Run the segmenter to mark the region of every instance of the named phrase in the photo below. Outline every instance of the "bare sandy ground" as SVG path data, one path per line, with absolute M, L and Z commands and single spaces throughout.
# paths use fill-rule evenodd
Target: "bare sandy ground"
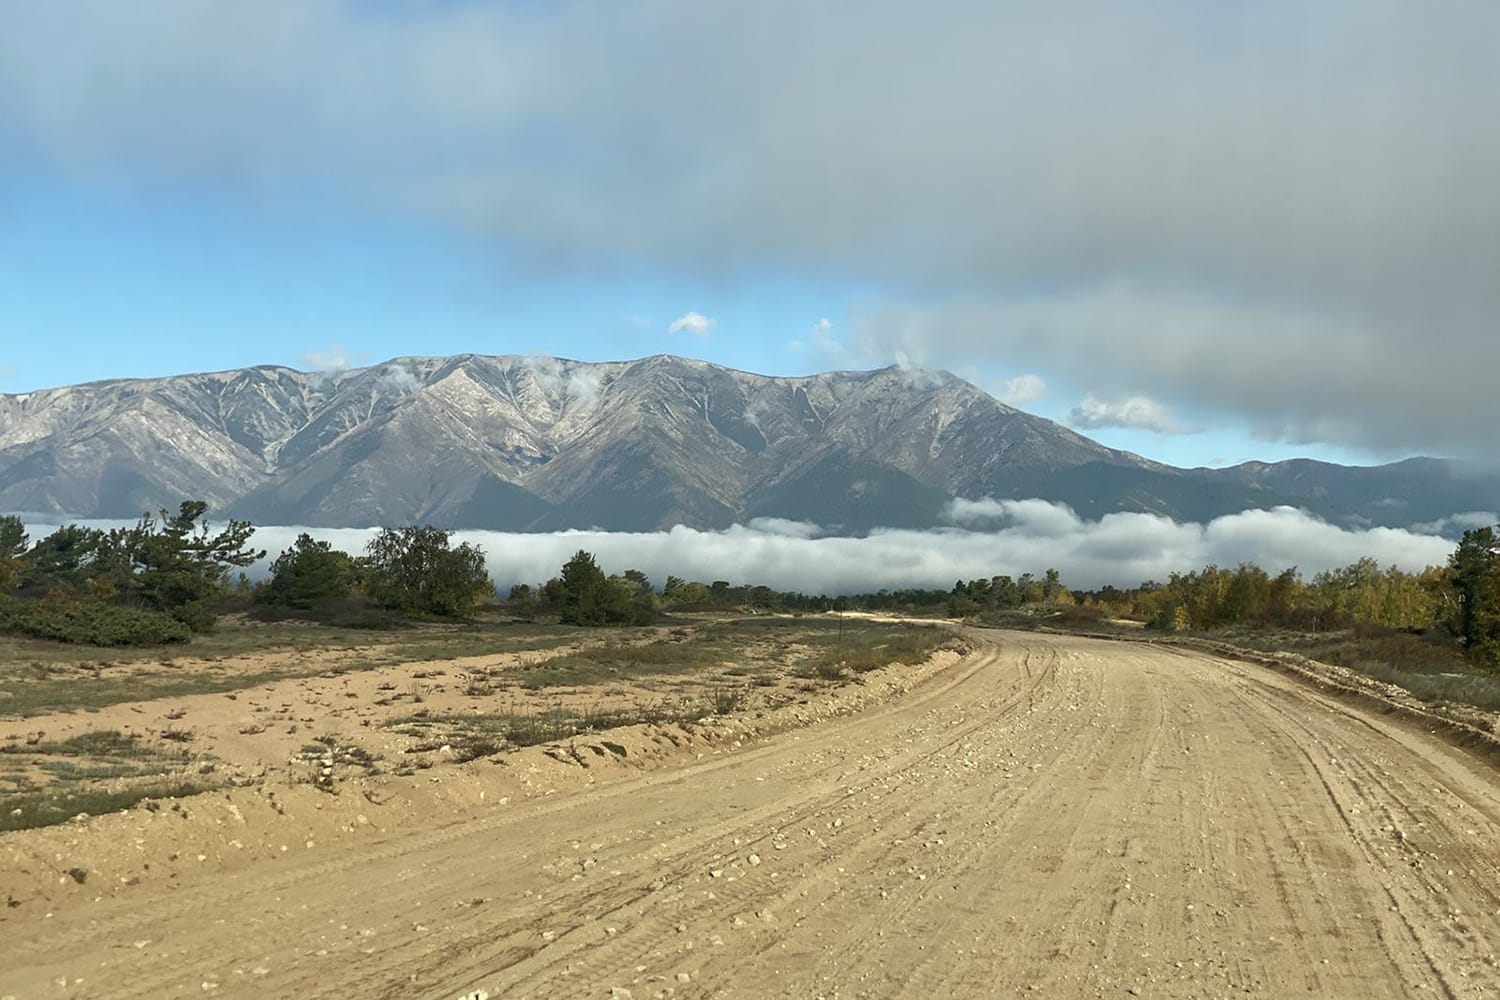
M 289 789 L 277 803 L 255 788 L 186 800 L 186 817 L 165 809 L 0 837 L 0 863 L 24 901 L 0 919 L 0 997 L 460 997 L 480 989 L 495 997 L 1229 997 L 1500 997 L 1500 783 L 1492 766 L 1409 725 L 1330 698 L 1265 668 L 1180 650 L 1037 634 L 982 633 L 978 653 L 883 675 L 810 704 L 690 732 L 645 729 L 627 735 L 626 756 L 577 748 L 583 762 L 559 760 L 540 748 L 373 788 Z M 28 879 L 83 856 L 91 877 Z

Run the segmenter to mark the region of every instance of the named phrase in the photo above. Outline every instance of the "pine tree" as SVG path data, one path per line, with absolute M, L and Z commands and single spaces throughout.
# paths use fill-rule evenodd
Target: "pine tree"
M 1455 630 L 1466 649 L 1472 651 L 1491 649 L 1500 641 L 1500 540 L 1491 526 L 1466 531 L 1459 545 L 1449 560 L 1450 582 L 1457 599 Z

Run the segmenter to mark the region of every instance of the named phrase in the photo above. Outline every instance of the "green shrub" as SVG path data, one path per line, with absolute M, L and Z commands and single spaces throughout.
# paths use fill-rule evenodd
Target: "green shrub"
M 323 602 L 347 599 L 353 591 L 355 580 L 355 561 L 346 553 L 332 548 L 330 543 L 314 539 L 302 532 L 290 548 L 282 552 L 272 564 L 270 577 L 257 592 L 257 599 L 265 603 L 299 609 L 311 609 Z
M 186 641 L 192 633 L 191 626 L 174 616 L 160 612 L 106 603 L 70 603 L 25 601 L 13 598 L 0 598 L 0 632 L 32 638 L 95 646 L 127 646 L 156 645 Z

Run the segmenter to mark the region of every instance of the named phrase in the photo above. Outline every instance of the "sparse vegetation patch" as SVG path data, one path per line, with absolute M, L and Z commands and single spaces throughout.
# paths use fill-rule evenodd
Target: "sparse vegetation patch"
M 207 780 L 182 774 L 193 761 L 186 753 L 150 745 L 137 737 L 114 730 L 99 730 L 52 742 L 39 737 L 0 746 L 0 831 L 18 830 L 63 822 L 81 813 L 95 815 L 130 807 L 144 799 L 190 794 L 213 787 Z

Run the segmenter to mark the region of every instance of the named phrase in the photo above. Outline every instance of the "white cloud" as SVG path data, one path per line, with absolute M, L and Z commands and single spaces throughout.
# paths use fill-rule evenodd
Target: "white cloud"
M 1001 519 L 1009 516 L 1009 505 L 1018 502 L 985 498 L 974 500 L 962 498 L 957 498 L 949 502 L 943 513 L 945 519 L 957 524 L 970 524 Z
M 691 311 L 669 324 L 668 334 L 687 333 L 705 340 L 717 324 L 716 320 L 700 313 Z
M 521 367 L 532 372 L 544 392 L 562 395 L 581 407 L 594 407 L 599 401 L 603 387 L 603 377 L 600 371 L 593 367 L 544 356 L 527 356 L 521 360 Z
M 1002 402 L 1015 407 L 1022 407 L 1043 397 L 1047 390 L 1046 382 L 1040 377 L 1034 374 L 1024 374 L 1007 379 L 1000 387 L 997 396 Z
M 379 379 L 381 385 L 397 392 L 407 394 L 415 392 L 422 387 L 422 382 L 410 368 L 398 363 L 391 363 L 385 367 Z
M 822 527 L 811 522 L 773 517 L 752 518 L 748 523 L 748 528 L 753 531 L 784 537 L 810 539 L 822 534 Z
M 1470 529 L 1500 525 L 1500 513 L 1493 511 L 1472 511 L 1459 513 L 1430 522 L 1426 522 L 1412 525 L 1411 530 L 1417 533 L 1448 536 L 1457 535 Z
M 603 378 L 598 370 L 591 368 L 576 368 L 569 373 L 566 380 L 566 391 L 580 406 L 592 407 L 598 404 L 603 384 Z
M 347 350 L 338 345 L 332 345 L 324 349 L 305 352 L 299 358 L 311 371 L 327 374 L 337 374 L 347 370 L 353 365 Z
M 1069 422 L 1073 427 L 1082 429 L 1125 428 L 1152 431 L 1163 434 L 1180 434 L 1195 433 L 1197 429 L 1186 426 L 1175 419 L 1164 405 L 1146 396 L 1134 395 L 1112 403 L 1102 400 L 1089 393 L 1077 408 L 1071 412 Z
M 897 352 L 893 359 L 895 367 L 903 382 L 918 390 L 926 390 L 940 387 L 944 381 L 942 374 L 936 370 L 925 367 L 902 352 Z
M 640 568 L 660 585 L 668 574 L 705 581 L 721 579 L 813 593 L 853 592 L 914 586 L 949 588 L 954 580 L 1057 569 L 1072 587 L 1128 586 L 1213 564 L 1232 566 L 1249 560 L 1274 573 L 1295 565 L 1306 576 L 1368 557 L 1412 571 L 1445 562 L 1455 543 L 1417 530 L 1337 527 L 1291 507 L 1241 512 L 1204 523 L 1176 523 L 1158 515 L 1116 512 L 1096 521 L 1085 521 L 1064 505 L 1038 500 L 973 500 L 954 503 L 954 518 L 976 526 L 988 520 L 985 530 L 958 528 L 931 531 L 885 530 L 861 537 L 821 537 L 817 525 L 771 518 L 714 532 L 679 527 L 663 532 L 640 533 L 573 531 L 545 534 L 457 531 L 454 539 L 481 544 L 492 576 L 503 590 L 512 583 L 546 581 L 579 547 L 593 552 L 608 573 Z M 360 554 L 376 530 L 268 526 L 258 528 L 252 542 L 269 552 L 258 573 L 303 530 L 348 552 Z M 34 539 L 51 532 L 55 523 L 41 517 L 27 523 Z M 90 521 L 101 527 L 126 526 L 126 521 Z
M 816 525 L 772 519 L 714 532 L 678 527 L 666 532 L 636 533 L 573 531 L 545 534 L 461 531 L 454 538 L 483 546 L 491 575 L 503 589 L 516 581 L 533 583 L 550 578 L 579 547 L 590 550 L 609 573 L 638 567 L 660 585 L 668 574 L 705 581 L 722 579 L 814 593 L 852 592 L 915 586 L 948 588 L 954 580 L 1059 569 L 1068 586 L 1088 588 L 1110 584 L 1128 586 L 1213 564 L 1229 566 L 1251 560 L 1272 573 L 1296 565 L 1306 576 L 1368 557 L 1412 571 L 1445 562 L 1455 543 L 1430 534 L 1390 528 L 1351 529 L 1336 527 L 1290 507 L 1249 511 L 1201 523 L 1176 523 L 1155 514 L 1116 513 L 1088 522 L 1063 505 L 1037 500 L 979 500 L 957 510 L 993 513 L 1002 520 L 984 530 L 957 528 L 932 531 L 884 530 L 860 538 L 820 536 Z M 361 553 L 375 530 L 272 526 L 257 528 L 253 542 L 270 553 L 258 573 L 303 530 L 350 553 Z M 34 538 L 48 533 L 55 525 L 43 518 L 27 524 Z M 85 522 L 117 527 L 128 522 Z
M 838 335 L 834 323 L 827 318 L 822 318 L 810 327 L 808 341 L 794 340 L 789 343 L 789 348 L 800 353 L 809 353 L 814 363 L 821 368 L 832 369 L 851 369 L 881 363 L 880 359 L 851 349 Z

